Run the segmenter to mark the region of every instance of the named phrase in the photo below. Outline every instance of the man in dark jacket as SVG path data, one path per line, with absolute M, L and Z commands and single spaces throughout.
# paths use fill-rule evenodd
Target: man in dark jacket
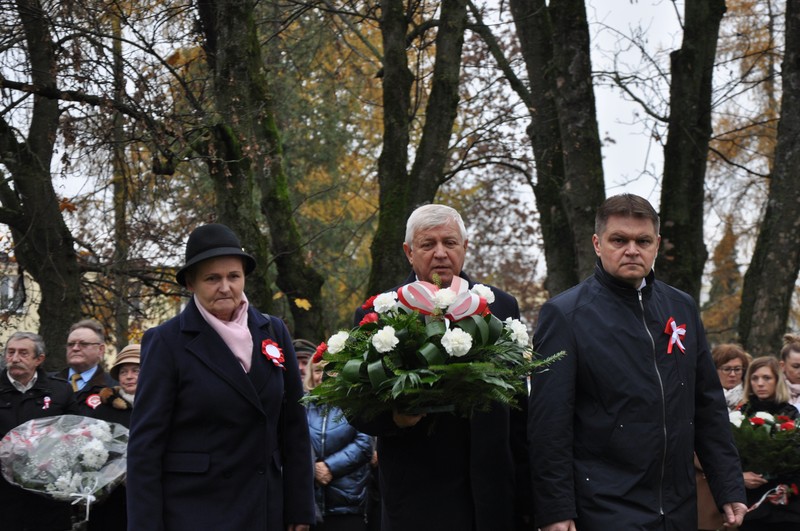
M 533 377 L 530 400 L 529 435 L 536 521 L 544 531 L 631 529 L 676 530 L 698 529 L 693 454 L 699 457 L 717 503 L 728 525 L 740 525 L 746 510 L 741 468 L 728 424 L 727 409 L 696 305 L 690 296 L 656 280 L 652 270 L 660 242 L 658 215 L 646 199 L 627 193 L 609 198 L 598 208 L 593 244 L 599 259 L 593 276 L 549 301 L 542 307 L 533 346 L 542 357 L 564 350 L 567 355 L 544 372 Z
M 396 412 L 369 422 L 352 419 L 352 423 L 361 431 L 378 436 L 377 450 L 382 500 L 382 531 L 438 531 L 442 529 L 502 531 L 515 528 L 515 471 L 527 463 L 514 463 L 514 449 L 521 448 L 524 461 L 524 439 L 512 441 L 509 408 L 498 404 L 490 411 L 476 414 L 468 420 L 445 413 L 432 413 L 425 415 L 407 415 Z M 475 285 L 462 270 L 467 248 L 466 230 L 458 211 L 442 205 L 426 205 L 415 210 L 408 219 L 404 250 L 413 271 L 404 284 L 422 280 L 448 287 L 456 275 Z M 489 285 L 496 299 L 489 306 L 491 312 L 501 320 L 520 317 L 516 298 Z M 360 308 L 354 317 L 357 325 L 365 313 Z
M 28 332 L 15 332 L 7 341 L 4 353 L 6 368 L 0 375 L 0 438 L 19 425 L 29 420 L 77 412 L 74 395 L 67 382 L 59 378 L 48 376 L 41 366 L 45 358 L 44 341 L 39 335 Z M 65 530 L 71 527 L 71 508 L 69 502 L 58 502 L 10 484 L 0 475 L 0 527 L 5 531 L 20 531 L 27 530 L 42 531 Z
M 119 383 L 104 371 L 102 364 L 105 352 L 105 337 L 102 325 L 96 321 L 88 319 L 73 324 L 70 328 L 66 348 L 66 356 L 68 367 L 57 375 L 70 382 L 75 393 L 81 415 L 95 417 L 94 411 L 101 403 L 99 391 L 108 387 L 113 387 Z

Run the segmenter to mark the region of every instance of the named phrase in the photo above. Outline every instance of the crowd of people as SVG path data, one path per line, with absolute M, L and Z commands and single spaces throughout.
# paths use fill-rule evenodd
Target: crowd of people
M 247 302 L 245 279 L 258 265 L 229 227 L 214 223 L 197 227 L 187 238 L 185 261 L 175 278 L 192 296 L 181 314 L 145 332 L 141 342 L 119 350 L 107 373 L 103 367 L 106 342 L 102 326 L 88 319 L 70 327 L 66 348 L 67 369 L 51 376 L 41 368 L 47 352 L 41 336 L 17 331 L 6 342 L 0 379 L 0 437 L 27 420 L 63 414 L 84 415 L 129 427 L 126 482 L 93 506 L 87 529 L 109 531 L 258 530 L 319 531 L 534 530 L 553 531 L 627 529 L 698 530 L 738 526 L 743 530 L 769 530 L 800 526 L 800 496 L 781 505 L 757 502 L 780 483 L 800 483 L 800 477 L 768 477 L 756 470 L 743 470 L 729 425 L 730 410 L 752 417 L 762 412 L 797 420 L 800 406 L 800 336 L 788 334 L 780 355 L 752 359 L 739 345 L 725 344 L 709 349 L 695 302 L 687 295 L 656 279 L 653 266 L 660 244 L 658 215 L 647 200 L 627 193 L 608 198 L 598 209 L 592 245 L 598 258 L 593 276 L 549 300 L 541 309 L 532 347 L 542 357 L 564 351 L 566 356 L 531 378 L 530 391 L 515 408 L 499 403 L 466 419 L 444 412 L 394 412 L 374 418 L 346 418 L 340 409 L 300 399 L 321 382 L 326 362 L 312 340 L 292 339 L 283 320 L 260 312 Z M 441 205 L 424 205 L 409 216 L 403 248 L 411 270 L 404 284 L 421 280 L 447 287 L 456 276 L 475 284 L 464 268 L 468 246 L 466 227 L 457 210 Z M 0 520 L 4 531 L 65 531 L 77 517 L 74 506 L 23 490 L 0 478 Z M 520 317 L 515 297 L 488 285 L 493 297 L 488 309 L 500 319 Z M 355 324 L 363 319 L 363 309 L 356 309 Z

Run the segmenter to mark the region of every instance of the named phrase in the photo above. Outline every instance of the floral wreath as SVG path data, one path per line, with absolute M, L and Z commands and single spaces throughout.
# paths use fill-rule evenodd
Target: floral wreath
M 326 362 L 322 383 L 311 391 L 304 400 L 340 408 L 346 416 L 358 416 L 368 419 L 393 410 L 409 413 L 448 411 L 464 417 L 488 409 L 496 402 L 517 405 L 517 400 L 527 395 L 527 377 L 535 370 L 557 360 L 562 354 L 535 360 L 525 325 L 517 319 L 500 320 L 490 312 L 489 306 L 495 299 L 490 287 L 478 284 L 470 288 L 465 280 L 456 277 L 447 289 L 431 283 L 419 281 L 403 286 L 397 290 L 371 297 L 362 307 L 366 314 L 357 327 L 347 331 L 339 331 L 319 346 L 312 360 Z

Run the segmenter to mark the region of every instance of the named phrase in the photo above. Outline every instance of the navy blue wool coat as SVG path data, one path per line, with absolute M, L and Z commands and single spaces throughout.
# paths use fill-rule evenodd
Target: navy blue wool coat
M 145 333 L 142 343 L 141 364 L 129 443 L 127 480 L 129 528 L 138 531 L 195 531 L 202 528 L 215 531 L 280 530 L 290 523 L 314 523 L 313 475 L 306 413 L 300 402 L 302 388 L 295 353 L 286 326 L 278 319 L 248 309 L 248 324 L 253 340 L 253 361 L 250 373 L 246 373 L 219 335 L 203 320 L 193 299 L 180 315 Z M 285 370 L 272 363 L 261 352 L 262 342 L 270 338 L 283 349 Z

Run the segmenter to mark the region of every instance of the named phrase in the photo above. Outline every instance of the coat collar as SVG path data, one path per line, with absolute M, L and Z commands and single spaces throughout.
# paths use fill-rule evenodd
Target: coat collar
M 233 354 L 216 331 L 204 320 L 192 298 L 186 308 L 180 315 L 180 327 L 181 333 L 191 336 L 186 343 L 186 349 L 263 413 L 262 404 L 252 383 Z M 251 306 L 248 310 L 248 325 L 253 341 L 253 364 L 261 362 L 260 346 L 264 339 L 269 336 L 270 322 L 265 316 L 254 310 Z M 267 377 L 267 382 L 277 372 L 270 370 Z
M 51 392 L 51 376 L 40 366 L 36 371 L 37 375 L 37 379 L 31 390 L 36 390 L 45 393 Z M 8 376 L 7 368 L 0 371 L 0 391 L 6 392 L 7 391 L 14 391 L 18 392 L 16 388 L 11 383 Z M 56 376 L 53 377 L 57 379 L 62 380 Z
M 604 285 L 621 296 L 630 297 L 638 297 L 637 293 L 639 290 L 626 283 L 621 281 L 614 277 L 605 270 L 599 258 L 598 258 L 595 265 L 595 277 Z M 645 287 L 641 289 L 644 296 L 648 296 L 652 289 L 655 282 L 655 277 L 654 270 L 651 270 L 645 278 Z

